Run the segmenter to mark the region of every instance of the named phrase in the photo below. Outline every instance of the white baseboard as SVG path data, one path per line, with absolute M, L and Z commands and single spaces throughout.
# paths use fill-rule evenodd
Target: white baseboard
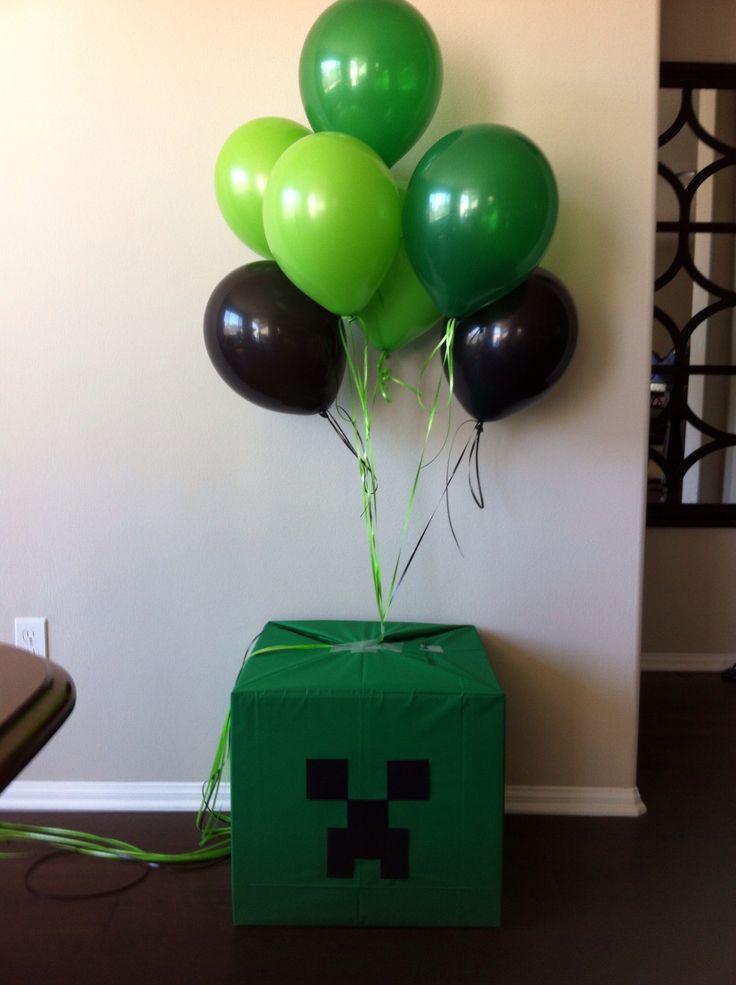
M 736 653 L 659 652 L 641 652 L 641 671 L 688 671 L 720 672 L 736 664 Z
M 506 787 L 506 797 L 505 810 L 507 814 L 565 815 L 623 817 L 638 817 L 647 811 L 636 787 L 600 787 L 520 785 Z
M 122 812 L 196 812 L 201 804 L 203 784 L 195 782 L 163 782 L 31 781 L 15 780 L 0 796 L 0 811 L 41 811 Z M 229 810 L 230 794 L 229 785 L 222 783 L 217 804 L 224 810 Z
M 0 796 L 0 812 L 41 812 L 46 811 L 115 812 L 176 811 L 197 812 L 201 802 L 201 784 L 184 782 L 97 782 L 31 781 L 15 780 Z M 636 788 L 573 787 L 552 786 L 506 786 L 505 809 L 507 814 L 529 814 L 634 817 L 646 812 Z M 218 801 L 221 810 L 228 811 L 230 807 L 230 784 L 222 784 Z

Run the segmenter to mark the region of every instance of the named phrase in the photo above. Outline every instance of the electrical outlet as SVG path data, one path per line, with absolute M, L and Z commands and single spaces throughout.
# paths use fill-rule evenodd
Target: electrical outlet
M 41 657 L 48 657 L 48 651 L 47 620 L 42 617 L 15 617 L 15 645 L 20 648 L 25 649 Z

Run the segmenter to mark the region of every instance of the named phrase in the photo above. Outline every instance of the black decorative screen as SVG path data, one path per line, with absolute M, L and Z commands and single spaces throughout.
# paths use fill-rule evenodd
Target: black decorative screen
M 668 63 L 661 65 L 660 90 L 661 133 L 659 137 L 657 255 L 650 399 L 650 435 L 648 487 L 648 521 L 650 525 L 736 525 L 736 295 L 734 274 L 736 269 L 736 64 Z

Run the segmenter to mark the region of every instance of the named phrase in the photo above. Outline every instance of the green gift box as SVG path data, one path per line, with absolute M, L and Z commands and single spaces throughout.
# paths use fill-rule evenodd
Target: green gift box
M 233 916 L 235 924 L 498 926 L 500 919 L 504 790 L 504 697 L 475 627 L 387 622 L 381 642 L 378 623 L 341 621 L 268 622 L 242 669 L 232 693 L 232 771 L 231 775 Z

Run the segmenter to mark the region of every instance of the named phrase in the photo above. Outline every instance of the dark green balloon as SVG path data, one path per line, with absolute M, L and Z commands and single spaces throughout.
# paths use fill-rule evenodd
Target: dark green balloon
M 440 51 L 433 31 L 422 15 L 405 0 L 339 0 L 321 14 L 308 34 L 301 55 L 299 73 L 301 97 L 309 122 L 315 131 L 338 131 L 354 136 L 371 146 L 389 167 L 403 156 L 425 130 L 436 108 L 442 84 L 442 67 Z
M 520 132 L 500 125 L 484 124 L 459 129 L 438 140 L 420 161 L 408 185 L 403 215 L 404 241 L 408 255 L 418 275 L 439 309 L 448 316 L 465 316 L 511 291 L 529 276 L 540 261 L 555 227 L 558 201 L 556 185 L 552 169 L 539 148 Z

